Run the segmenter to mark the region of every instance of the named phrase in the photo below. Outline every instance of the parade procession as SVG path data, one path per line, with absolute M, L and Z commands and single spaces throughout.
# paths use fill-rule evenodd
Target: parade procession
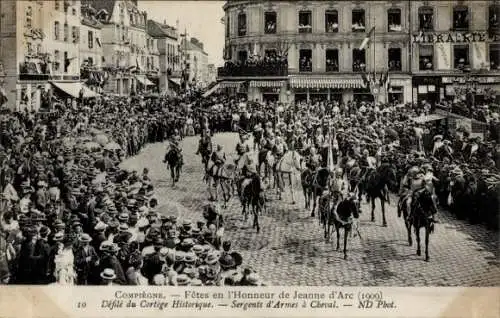
M 500 165 L 500 5 L 495 1 L 220 1 L 222 39 L 220 68 L 208 63 L 209 40 L 188 29 L 159 22 L 145 0 L 57 1 L 0 1 L 0 13 L 14 25 L 14 39 L 0 25 L 0 79 L 0 284 L 207 286 L 327 286 L 497 286 L 500 282 L 498 252 Z M 55 11 L 49 19 L 44 10 Z

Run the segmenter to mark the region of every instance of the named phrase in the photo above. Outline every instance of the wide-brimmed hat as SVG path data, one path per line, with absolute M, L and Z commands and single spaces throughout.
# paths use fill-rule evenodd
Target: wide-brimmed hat
M 107 227 L 107 226 L 104 222 L 100 221 L 95 225 L 94 230 L 98 231 L 102 231 L 106 229 Z
M 64 233 L 60 232 L 58 232 L 54 234 L 53 241 L 56 242 L 63 241 L 64 237 Z
M 92 239 L 89 234 L 85 233 L 84 233 L 80 235 L 79 240 L 79 241 L 83 243 L 87 243 L 92 241 Z
M 209 253 L 211 254 L 208 254 L 205 260 L 205 263 L 209 265 L 212 265 L 217 263 L 218 261 L 218 255 L 214 253 Z
M 185 286 L 189 285 L 190 281 L 190 278 L 185 274 L 181 274 L 177 276 L 176 281 L 178 286 Z
M 100 277 L 103 279 L 108 280 L 112 280 L 116 279 L 116 275 L 114 270 L 110 268 L 106 268 L 100 273 Z

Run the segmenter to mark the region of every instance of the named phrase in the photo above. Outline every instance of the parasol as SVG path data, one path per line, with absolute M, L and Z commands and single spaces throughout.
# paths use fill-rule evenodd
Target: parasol
M 95 142 L 91 141 L 90 141 L 83 144 L 83 148 L 90 150 L 97 150 L 101 149 L 101 145 Z
M 109 143 L 105 145 L 104 149 L 111 151 L 117 150 L 121 150 L 121 146 L 118 143 L 114 142 L 109 142 Z
M 98 143 L 103 146 L 108 145 L 110 141 L 108 137 L 104 134 L 99 134 L 94 137 L 94 141 Z

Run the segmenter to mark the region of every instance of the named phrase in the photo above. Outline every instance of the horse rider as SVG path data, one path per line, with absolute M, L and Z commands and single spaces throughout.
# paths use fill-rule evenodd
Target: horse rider
M 226 161 L 226 155 L 223 149 L 222 145 L 218 144 L 215 151 L 212 153 L 211 160 L 212 160 L 214 164 L 212 168 L 212 175 L 216 176 L 219 172 L 220 168 L 223 166 Z
M 424 173 L 418 166 L 414 166 L 409 169 L 407 174 L 404 177 L 401 183 L 400 188 L 400 196 L 406 199 L 406 206 L 408 213 L 411 213 L 411 207 L 413 200 L 415 194 L 425 189 L 426 185 L 426 179 Z M 428 218 L 433 221 L 436 222 L 435 212 Z
M 264 148 L 270 151 L 272 151 L 275 145 L 275 138 L 274 133 L 269 133 L 266 139 L 265 138 Z
M 203 129 L 202 132 L 199 142 L 198 150 L 197 150 L 196 154 L 200 154 L 202 149 L 204 149 L 203 147 L 207 147 L 206 150 L 207 149 L 211 148 L 211 143 L 212 145 L 210 134 L 210 130 L 208 129 Z
M 339 167 L 335 169 L 335 176 L 333 190 L 335 191 L 339 191 L 339 192 L 344 194 L 345 192 L 348 188 L 347 184 L 343 177 L 343 169 Z
M 235 163 L 239 162 L 238 161 L 245 153 L 250 152 L 250 148 L 249 147 L 247 143 L 246 145 L 246 138 L 244 133 L 242 131 L 239 136 L 239 141 L 236 146 L 237 158 L 235 159 Z
M 277 163 L 286 152 L 288 147 L 287 146 L 283 141 L 281 136 L 277 136 L 279 137 L 276 137 L 276 142 L 273 148 L 273 155 L 274 155 L 276 159 L 275 164 Z
M 306 165 L 310 170 L 314 172 L 319 166 L 320 165 L 321 157 L 317 152 L 316 148 L 312 146 L 310 149 L 310 151 L 309 156 L 308 156 Z
M 263 136 L 263 131 L 262 127 L 260 123 L 259 123 L 254 126 L 253 134 L 254 138 L 254 151 L 256 148 L 257 144 L 259 144 Z
M 361 157 L 359 161 L 359 163 L 361 170 L 361 176 L 360 180 L 365 180 L 368 175 L 368 173 L 375 170 L 376 168 L 375 158 L 371 157 L 368 149 L 364 149 Z

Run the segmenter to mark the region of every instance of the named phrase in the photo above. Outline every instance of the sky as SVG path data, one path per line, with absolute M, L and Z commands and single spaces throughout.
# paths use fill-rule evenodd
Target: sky
M 223 6 L 226 1 L 192 1 L 184 0 L 180 1 L 166 0 L 149 1 L 145 0 L 139 0 L 138 5 L 139 9 L 148 12 L 148 18 L 156 21 L 162 23 L 166 20 L 167 24 L 176 27 L 176 20 L 179 20 L 180 33 L 184 33 L 184 29 L 186 29 L 189 37 L 195 37 L 203 43 L 205 51 L 208 55 L 209 63 L 213 63 L 219 66 L 223 65 L 224 29 L 224 25 L 220 22 L 224 15 Z

